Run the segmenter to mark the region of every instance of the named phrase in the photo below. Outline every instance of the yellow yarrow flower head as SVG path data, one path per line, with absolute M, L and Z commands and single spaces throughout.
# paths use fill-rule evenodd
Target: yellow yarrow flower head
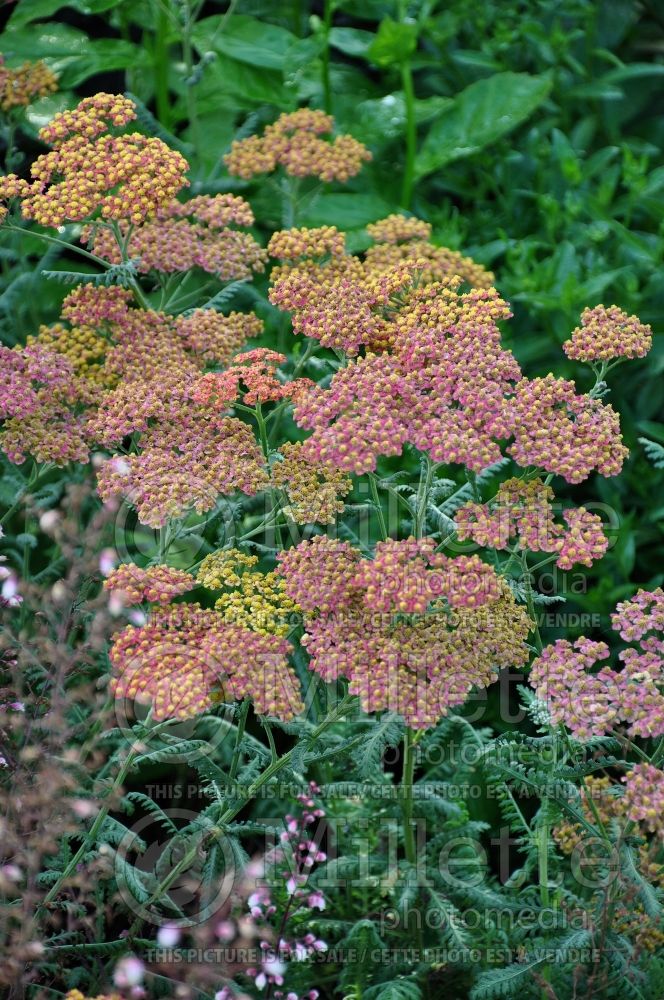
M 287 595 L 285 581 L 275 571 L 264 573 L 250 569 L 258 563 L 258 558 L 233 548 L 212 553 L 203 560 L 197 574 L 198 579 L 207 589 L 216 590 L 226 589 L 215 602 L 215 608 L 226 623 L 241 625 L 263 635 L 287 636 L 292 629 L 292 616 L 301 612 L 298 604 Z

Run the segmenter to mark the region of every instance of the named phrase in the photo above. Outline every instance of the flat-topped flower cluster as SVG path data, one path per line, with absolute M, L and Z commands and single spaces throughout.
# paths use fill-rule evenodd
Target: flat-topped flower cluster
M 626 456 L 617 413 L 602 398 L 605 371 L 619 360 L 644 356 L 651 344 L 651 329 L 614 306 L 589 308 L 563 348 L 570 358 L 592 363 L 598 382 L 589 393 L 552 373 L 530 379 L 503 343 L 501 327 L 512 316 L 489 271 L 464 255 L 435 244 L 427 221 L 395 214 L 366 227 L 372 245 L 361 255 L 347 252 L 344 234 L 333 226 L 281 229 L 262 247 L 248 230 L 255 221 L 249 202 L 235 195 L 198 196 L 182 201 L 188 163 L 159 139 L 122 131 L 136 116 L 128 98 L 100 93 L 61 113 L 40 134 L 54 149 L 35 160 L 29 182 L 12 175 L 0 180 L 0 196 L 20 199 L 23 216 L 47 226 L 84 221 L 83 239 L 107 269 L 126 268 L 125 285 L 82 284 L 64 299 L 59 322 L 38 329 L 25 347 L 2 350 L 0 444 L 13 461 L 85 462 L 94 448 L 101 499 L 124 497 L 144 524 L 160 529 L 195 512 L 213 511 L 223 496 L 266 492 L 276 524 L 308 526 L 303 542 L 261 560 L 245 542 L 210 552 L 194 572 L 166 564 L 119 566 L 106 582 L 118 606 L 145 603 L 146 621 L 120 632 L 111 652 L 116 696 L 152 700 L 154 719 L 192 717 L 225 700 L 251 698 L 257 711 L 290 719 L 304 709 L 298 677 L 288 660 L 303 624 L 310 669 L 328 682 L 344 678 L 367 712 L 396 711 L 414 728 L 428 728 L 507 666 L 526 667 L 534 624 L 494 554 L 548 553 L 561 569 L 593 564 L 608 548 L 600 517 L 583 507 L 558 510 L 552 478 L 578 484 L 593 473 L 616 476 Z M 564 722 L 579 739 L 621 723 L 634 736 L 664 733 L 656 658 L 663 650 L 648 636 L 662 600 L 658 591 L 620 607 L 616 627 L 624 638 L 644 641 L 620 654 L 624 669 L 593 668 L 609 655 L 604 643 L 560 640 L 536 659 L 530 678 L 555 723 Z M 230 171 L 245 179 L 280 168 L 291 176 L 343 182 L 356 174 L 371 153 L 352 136 L 333 136 L 334 122 L 322 112 L 303 109 L 234 144 L 225 160 Z M 250 279 L 271 259 L 270 303 L 290 313 L 294 334 L 308 339 L 300 364 L 265 346 L 246 348 L 264 329 L 255 313 L 196 308 L 170 311 L 168 290 L 193 268 L 224 282 Z M 412 520 L 393 540 L 379 523 L 380 499 L 374 494 L 375 525 L 364 549 L 333 536 L 359 477 L 371 478 L 383 460 L 408 450 L 419 452 L 425 470 Z M 490 562 L 476 554 L 450 557 L 440 534 L 427 534 L 428 494 L 442 465 L 478 474 L 507 455 L 511 472 L 492 498 L 476 495 L 456 511 L 455 536 L 491 551 Z

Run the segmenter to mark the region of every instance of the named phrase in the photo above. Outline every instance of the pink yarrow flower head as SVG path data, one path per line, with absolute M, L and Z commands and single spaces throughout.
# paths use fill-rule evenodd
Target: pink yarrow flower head
M 660 588 L 651 593 L 640 590 L 633 600 L 620 603 L 613 617 L 613 627 L 625 639 L 639 643 L 621 651 L 618 656 L 623 669 L 615 669 L 603 663 L 609 656 L 607 644 L 592 642 L 583 637 L 572 643 L 561 639 L 545 648 L 532 665 L 529 681 L 536 691 L 539 699 L 546 704 L 553 722 L 565 724 L 579 740 L 587 740 L 598 734 L 611 732 L 619 726 L 625 726 L 629 736 L 646 738 L 664 735 L 664 641 L 662 637 L 664 595 Z
M 287 659 L 291 647 L 283 638 L 258 633 L 238 625 L 230 624 L 216 611 L 205 609 L 194 603 L 180 603 L 154 609 L 148 622 L 138 627 L 130 625 L 116 635 L 109 655 L 113 668 L 111 691 L 117 697 L 152 703 L 152 716 L 157 722 L 168 718 L 189 719 L 205 712 L 219 702 L 252 698 L 256 712 L 288 720 L 304 711 L 299 682 Z
M 160 206 L 153 217 L 136 228 L 128 218 L 119 222 L 120 232 L 126 243 L 126 252 L 135 260 L 140 273 L 156 271 L 166 274 L 186 272 L 197 267 L 224 282 L 250 280 L 255 273 L 263 273 L 268 256 L 251 234 L 234 226 L 252 226 L 254 220 L 250 205 L 240 197 L 227 194 L 214 196 L 197 196 L 185 202 L 174 200 Z M 83 236 L 95 254 L 115 264 L 121 263 L 122 255 L 114 234 L 107 228 L 92 226 L 84 229 Z
M 581 325 L 572 332 L 570 339 L 563 344 L 563 349 L 569 358 L 586 362 L 609 361 L 618 358 L 644 357 L 652 347 L 652 330 L 649 325 L 641 323 L 636 316 L 627 314 L 615 305 L 608 307 L 600 305 L 594 308 L 588 308 L 583 311 L 581 318 Z
M 145 601 L 164 603 L 170 602 L 174 597 L 195 587 L 195 579 L 187 572 L 164 565 L 151 566 L 144 569 L 132 563 L 127 563 L 119 566 L 112 571 L 104 582 L 104 589 L 120 593 L 125 604 L 136 604 Z
M 652 764 L 646 763 L 639 763 L 622 779 L 626 784 L 624 800 L 627 815 L 631 821 L 643 824 L 648 830 L 655 833 L 664 841 L 664 772 Z
M 514 539 L 518 539 L 520 546 L 533 552 L 557 552 L 556 565 L 562 569 L 569 569 L 577 563 L 589 566 L 604 554 L 608 546 L 608 540 L 604 534 L 601 518 L 582 507 L 564 511 L 562 516 L 568 527 L 555 523 L 553 506 L 554 491 L 540 479 L 523 480 L 514 478 L 502 483 L 494 500 L 488 504 L 466 503 L 455 514 L 457 535 L 461 541 L 471 538 L 480 545 L 498 549 L 507 549 Z
M 578 395 L 572 382 L 549 375 L 544 378 L 524 379 L 515 386 L 514 397 L 508 405 L 508 421 L 515 441 L 507 449 L 520 466 L 539 466 L 547 472 L 562 476 L 567 482 L 576 483 L 583 481 L 595 470 L 607 477 L 617 475 L 628 452 L 622 442 L 618 416 L 611 406 L 589 396 Z
M 305 634 L 303 642 L 309 652 L 311 669 L 328 682 L 345 675 L 367 713 L 387 709 L 402 714 L 410 726 L 423 729 L 432 726 L 454 705 L 464 702 L 474 686 L 486 686 L 495 675 L 495 666 L 523 663 L 529 655 L 525 643 L 531 624 L 523 609 L 518 607 L 507 585 L 476 557 L 447 558 L 435 552 L 432 540 L 378 543 L 375 560 L 362 560 L 359 552 L 347 543 L 320 536 L 279 554 L 279 572 L 285 577 L 287 593 L 305 610 Z

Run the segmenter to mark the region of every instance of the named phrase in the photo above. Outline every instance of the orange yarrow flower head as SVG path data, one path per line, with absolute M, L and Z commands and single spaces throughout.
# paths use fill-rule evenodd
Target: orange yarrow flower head
M 0 181 L 0 199 L 19 195 L 22 199 L 22 215 L 45 226 L 57 227 L 67 222 L 77 222 L 94 218 L 105 220 L 129 220 L 136 225 L 155 215 L 161 206 L 168 203 L 182 187 L 188 184 L 185 175 L 189 164 L 179 153 L 169 148 L 162 140 L 137 133 L 115 135 L 110 129 L 122 128 L 136 117 L 135 104 L 124 96 L 101 93 L 83 100 L 74 110 L 59 113 L 39 133 L 40 139 L 53 147 L 51 151 L 37 158 L 31 166 L 32 183 L 17 185 L 17 178 L 12 174 Z
M 330 138 L 334 128 L 334 119 L 322 111 L 303 108 L 293 113 L 282 115 L 264 130 L 263 136 L 253 136 L 233 142 L 229 153 L 224 156 L 224 161 L 230 173 L 248 180 L 257 175 L 272 172 L 280 165 L 287 174 L 296 177 L 316 177 L 325 182 L 338 181 L 345 182 L 358 173 L 364 162 L 371 160 L 371 153 L 363 144 L 350 135 L 346 134 Z
M 236 356 L 226 371 L 207 373 L 198 379 L 192 390 L 192 398 L 199 403 L 220 409 L 224 409 L 242 394 L 243 401 L 249 405 L 296 397 L 312 383 L 307 379 L 299 379 L 286 383 L 279 381 L 276 375 L 276 369 L 287 360 L 286 356 L 266 348 L 257 348 Z
M 298 678 L 286 659 L 291 647 L 281 636 L 262 634 L 226 621 L 221 614 L 191 602 L 155 608 L 148 623 L 139 627 L 129 626 L 117 635 L 110 652 L 113 674 L 111 690 L 115 697 L 151 703 L 154 720 L 193 718 L 222 702 L 251 698 L 256 712 L 288 720 L 301 713 L 304 708 Z

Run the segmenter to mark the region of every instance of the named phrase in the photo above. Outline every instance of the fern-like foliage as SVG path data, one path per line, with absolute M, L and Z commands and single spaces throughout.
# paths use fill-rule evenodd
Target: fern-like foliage
M 524 985 L 532 981 L 532 973 L 545 962 L 545 958 L 544 957 L 520 964 L 512 964 L 502 969 L 492 970 L 482 973 L 478 978 L 470 993 L 470 1000 L 498 1000 L 503 997 L 507 1000 L 514 1000 L 519 994 Z
M 641 437 L 637 440 L 643 445 L 647 458 L 657 469 L 664 468 L 664 446 L 647 438 Z
M 372 721 L 371 726 L 366 735 L 362 736 L 352 755 L 361 778 L 382 778 L 383 766 L 383 757 L 387 749 L 397 746 L 400 742 L 405 731 L 405 724 L 402 717 L 393 712 L 388 712 L 378 719 Z
M 136 257 L 122 263 L 109 265 L 103 272 L 84 272 L 65 270 L 42 270 L 42 275 L 46 278 L 67 286 L 83 284 L 91 284 L 95 286 L 107 286 L 116 285 L 127 288 L 132 286 L 136 280 L 140 258 Z
M 136 108 L 136 119 L 141 128 L 149 135 L 160 139 L 172 148 L 176 149 L 185 156 L 191 155 L 192 147 L 188 144 L 181 141 L 161 124 L 138 97 L 130 92 L 125 92 L 124 96 L 133 102 Z

